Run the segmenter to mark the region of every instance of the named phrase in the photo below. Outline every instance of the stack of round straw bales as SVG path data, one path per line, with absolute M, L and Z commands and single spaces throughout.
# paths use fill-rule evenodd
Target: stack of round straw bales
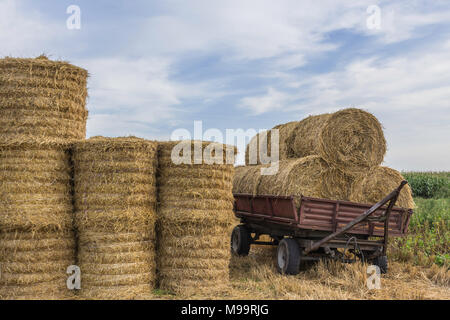
M 78 255 L 78 265 L 81 270 L 81 297 L 91 299 L 141 299 L 152 292 L 155 282 L 155 232 L 156 208 L 156 188 L 157 146 L 155 142 L 132 137 L 126 138 L 109 138 L 96 137 L 75 144 L 73 155 L 75 188 L 75 224 L 77 228 L 79 240 Z
M 230 256 L 229 239 L 231 228 L 235 222 L 233 212 L 232 180 L 234 171 L 233 163 L 235 151 L 234 147 L 208 142 L 192 141 L 160 143 L 158 148 L 159 158 L 158 187 L 159 202 L 157 227 L 158 233 L 158 276 L 161 289 L 183 294 L 209 292 L 219 290 L 225 290 L 229 284 L 229 260 Z M 183 155 L 184 160 L 181 164 L 176 158 Z
M 319 155 L 331 165 L 351 175 L 357 175 L 372 167 L 379 165 L 383 161 L 386 150 L 386 143 L 381 125 L 373 115 L 360 109 L 351 108 L 341 110 L 333 114 L 326 114 L 311 116 L 301 121 L 276 126 L 272 129 L 279 129 L 280 153 L 280 160 L 305 157 L 311 155 Z M 259 140 L 258 136 L 251 140 Z M 247 153 L 246 158 L 251 158 Z
M 0 272 L 0 299 L 60 299 L 70 297 L 66 284 L 67 277 L 66 268 L 75 263 L 75 237 L 72 230 L 73 213 L 70 153 L 70 142 L 84 138 L 87 113 L 85 108 L 87 71 L 64 62 L 51 61 L 44 57 L 33 59 L 0 59 Z
M 279 130 L 280 164 L 279 172 L 273 176 L 260 176 L 258 167 L 262 167 L 258 157 L 249 155 L 249 147 L 246 151 L 246 164 L 249 164 L 249 159 L 257 159 L 260 165 L 253 168 L 245 167 L 239 169 L 234 180 L 234 192 L 241 193 L 286 195 L 300 195 L 372 203 L 378 201 L 399 185 L 402 178 L 400 174 L 394 170 L 380 167 L 386 152 L 386 143 L 381 124 L 372 114 L 356 108 L 342 109 L 335 113 L 310 116 L 300 122 L 292 122 L 274 127 Z M 411 190 L 407 187 L 402 190 L 397 205 L 408 208 L 414 207 Z M 267 140 L 268 150 L 273 143 L 269 132 Z M 257 135 L 250 142 L 256 144 L 261 135 Z

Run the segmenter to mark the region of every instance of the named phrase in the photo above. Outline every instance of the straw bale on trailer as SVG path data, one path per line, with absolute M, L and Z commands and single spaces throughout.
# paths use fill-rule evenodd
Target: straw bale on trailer
M 236 148 L 216 143 L 195 141 L 184 141 L 182 142 L 168 142 L 160 143 L 158 149 L 159 164 L 158 179 L 158 193 L 159 199 L 157 228 L 158 234 L 158 276 L 160 288 L 166 290 L 183 294 L 226 290 L 229 284 L 229 261 L 230 257 L 229 240 L 232 226 L 236 223 L 232 210 L 233 206 L 232 183 L 234 170 L 233 165 Z M 177 155 L 184 156 L 185 162 L 177 164 L 176 159 Z M 217 160 L 213 164 L 212 159 Z
M 266 166 L 261 165 L 256 166 L 244 166 L 235 168 L 235 175 L 233 181 L 233 193 L 251 194 L 254 195 L 258 194 L 258 188 L 260 180 L 261 169 Z
M 260 181 L 258 188 L 258 194 L 265 195 L 288 195 L 317 197 L 321 197 L 321 187 L 322 183 L 321 174 L 327 166 L 326 162 L 318 156 L 310 156 L 299 159 L 285 160 L 279 162 L 279 169 L 277 174 L 271 175 L 262 175 Z
M 386 142 L 384 136 L 382 127 L 378 120 L 371 114 L 363 110 L 354 108 L 347 108 L 331 114 L 323 114 L 310 116 L 298 122 L 287 141 L 289 148 L 289 153 L 294 157 L 300 158 L 310 155 L 319 155 L 332 166 L 341 170 L 355 177 L 372 167 L 380 165 L 386 152 Z
M 375 203 L 381 200 L 392 191 L 399 186 L 402 180 L 404 180 L 403 176 L 397 171 L 387 167 L 380 166 L 373 168 L 366 174 L 362 176 L 354 182 L 350 196 L 350 200 L 356 202 L 371 203 Z M 400 193 L 399 197 L 395 205 L 400 207 L 414 209 L 415 205 L 409 185 L 405 185 Z
M 5 147 L 0 147 L 0 230 L 7 230 L 21 229 L 34 230 L 47 229 L 58 230 L 67 230 L 72 228 L 73 215 L 70 156 L 67 147 L 51 144 L 25 144 Z
M 70 298 L 72 292 L 68 290 L 66 283 L 68 275 L 66 274 L 67 267 L 75 263 L 75 237 L 72 231 L 40 231 L 36 232 L 24 231 L 0 231 L 0 300 L 5 299 L 13 300 L 24 299 L 65 299 Z
M 156 217 L 156 183 L 157 143 L 132 137 L 122 138 L 111 138 L 96 137 L 75 144 L 73 155 L 75 188 L 75 222 L 79 236 L 79 248 L 78 255 L 82 276 L 82 286 L 81 295 L 86 298 L 115 299 L 128 299 L 139 298 L 153 289 L 155 280 L 155 234 L 154 229 Z
M 251 166 L 239 167 L 236 169 L 237 173 L 234 178 L 233 189 L 233 193 L 243 193 L 257 195 L 270 195 L 301 196 L 320 197 L 334 199 L 347 200 L 349 196 L 349 192 L 353 179 L 341 171 L 328 165 L 321 157 L 312 155 L 304 158 L 283 160 L 279 162 L 279 168 L 277 173 L 273 175 L 261 175 L 261 169 L 268 166 Z
M 294 157 L 289 147 L 288 139 L 291 135 L 297 124 L 297 121 L 293 121 L 291 122 L 277 125 L 273 129 L 279 129 L 279 160 L 283 160 Z M 246 148 L 245 155 L 245 161 L 246 165 L 254 165 L 254 163 L 250 164 L 249 146 L 253 144 L 253 149 L 255 153 L 256 164 L 262 164 L 259 155 L 259 140 L 262 135 L 261 133 L 254 136 L 249 143 Z M 272 147 L 271 130 L 267 130 L 265 141 L 267 146 L 267 155 L 270 156 L 271 154 Z
M 386 150 L 386 141 L 383 133 L 383 129 L 376 117 L 369 113 L 360 109 L 352 108 L 347 108 L 339 111 L 331 115 L 326 122 L 321 131 L 319 137 L 319 154 L 325 161 L 347 173 L 356 176 L 363 174 L 370 168 L 380 165 L 383 161 Z
M 40 144 L 44 142 L 65 143 L 85 138 L 86 128 L 86 121 L 88 113 L 85 107 L 87 95 L 87 90 L 86 86 L 88 74 L 86 70 L 62 61 L 51 61 L 43 55 L 35 59 L 9 58 L 0 59 L 0 140 L 2 145 L 13 145 L 25 141 Z
M 331 115 L 329 114 L 321 114 L 319 115 L 313 115 L 306 118 L 298 122 L 290 133 L 289 137 L 287 139 L 288 151 L 292 158 L 302 158 L 311 155 L 320 155 L 319 142 L 318 138 L 323 128 L 327 122 Z

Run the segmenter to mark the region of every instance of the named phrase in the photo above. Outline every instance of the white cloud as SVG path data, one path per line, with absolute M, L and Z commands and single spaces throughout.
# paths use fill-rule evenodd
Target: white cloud
M 401 58 L 396 57 L 383 59 L 375 57 L 351 62 L 343 69 L 298 80 L 291 84 L 286 82 L 286 90 L 273 89 L 266 95 L 259 97 L 243 98 L 243 106 L 258 114 L 279 109 L 301 112 L 300 118 L 308 113 L 315 114 L 335 111 L 340 108 L 352 106 L 361 107 L 374 113 L 385 126 L 389 150 L 386 159 L 386 163 L 396 168 L 414 170 L 421 169 L 450 170 L 450 103 L 450 62 L 446 43 L 428 48 L 427 52 L 404 53 Z M 296 93 L 291 93 L 294 86 Z
M 246 97 L 241 100 L 240 107 L 249 109 L 256 115 L 281 109 L 289 103 L 290 96 L 273 88 L 268 88 L 267 93 L 261 96 Z
M 0 55 L 4 56 L 9 55 L 21 57 L 37 56 L 43 53 L 48 53 L 44 51 L 49 49 L 49 45 L 56 37 L 61 36 L 60 29 L 56 27 L 54 23 L 45 21 L 41 13 L 35 9 L 24 5 L 23 2 L 16 0 L 2 0 L 0 3 L 0 43 L 2 43 L 0 50 Z

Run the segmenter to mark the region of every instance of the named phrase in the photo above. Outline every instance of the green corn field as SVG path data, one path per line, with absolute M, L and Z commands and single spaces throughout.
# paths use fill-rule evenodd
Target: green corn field
M 427 266 L 434 264 L 450 268 L 450 172 L 403 172 L 403 176 L 407 179 L 412 189 L 415 201 L 417 206 L 411 219 L 408 236 L 401 238 L 393 239 L 390 249 L 391 253 L 391 257 L 400 261 L 409 261 L 418 265 Z

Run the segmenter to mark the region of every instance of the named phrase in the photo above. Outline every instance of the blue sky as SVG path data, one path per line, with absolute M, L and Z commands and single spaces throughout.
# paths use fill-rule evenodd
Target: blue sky
M 277 124 L 303 118 L 309 115 L 335 111 L 344 107 L 361 107 L 375 114 L 383 124 L 388 142 L 388 152 L 384 164 L 400 170 L 450 170 L 450 4 L 448 0 L 422 1 L 407 0 L 389 1 L 348 1 L 250 0 L 130 1 L 0 0 L 0 55 L 28 57 L 45 53 L 56 59 L 64 59 L 90 70 L 88 135 L 112 136 L 135 135 L 152 139 L 168 139 L 176 128 L 193 129 L 193 120 L 203 120 L 203 128 L 233 129 L 270 128 Z M 81 8 L 81 30 L 67 30 L 67 7 L 74 4 Z M 367 20 L 374 12 L 366 9 L 375 4 L 380 10 L 380 29 L 368 29 Z

